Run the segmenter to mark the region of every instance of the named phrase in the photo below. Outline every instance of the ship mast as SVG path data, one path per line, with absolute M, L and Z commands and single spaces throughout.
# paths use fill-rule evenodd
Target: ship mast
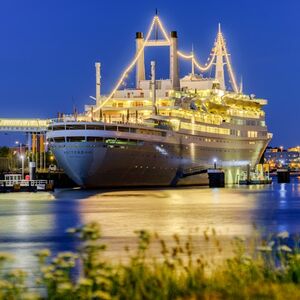
M 153 114 L 156 115 L 157 115 L 156 98 L 156 82 L 155 65 L 155 61 L 151 61 L 151 80 L 152 96 L 152 100 Z
M 191 56 L 192 56 L 191 63 L 191 71 L 193 77 L 195 73 L 194 56 L 194 48 L 192 43 L 192 47 Z
M 99 105 L 101 100 L 100 99 L 101 93 L 100 95 L 101 91 L 101 74 L 100 67 L 101 69 L 101 64 L 100 62 L 96 62 L 95 64 L 96 72 L 96 104 Z
M 224 57 L 223 48 L 221 27 L 220 22 L 218 26 L 218 30 L 217 39 L 215 44 L 216 56 L 216 61 L 215 66 L 216 64 L 215 75 L 215 79 L 219 82 L 221 90 L 225 90 L 225 83 L 224 66 L 223 55 Z

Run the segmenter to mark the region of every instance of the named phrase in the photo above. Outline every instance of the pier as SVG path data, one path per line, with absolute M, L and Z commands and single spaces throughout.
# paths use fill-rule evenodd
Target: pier
M 24 191 L 28 192 L 47 191 L 53 191 L 54 189 L 54 185 L 53 181 L 43 180 L 29 180 L 31 179 L 26 180 L 21 178 L 23 177 L 19 174 L 6 174 L 4 180 L 0 180 L 0 192 L 24 192 Z

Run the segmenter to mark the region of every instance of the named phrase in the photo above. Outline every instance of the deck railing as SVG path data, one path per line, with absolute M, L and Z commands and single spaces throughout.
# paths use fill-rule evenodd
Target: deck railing
M 19 185 L 22 187 L 37 186 L 44 186 L 49 182 L 46 180 L 0 180 L 0 186 L 12 187 L 15 185 Z

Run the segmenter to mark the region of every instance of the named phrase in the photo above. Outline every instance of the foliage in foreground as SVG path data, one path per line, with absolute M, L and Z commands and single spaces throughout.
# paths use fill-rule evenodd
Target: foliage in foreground
M 152 235 L 145 231 L 137 231 L 138 241 L 137 247 L 133 252 L 128 250 L 128 260 L 124 263 L 112 263 L 103 257 L 105 246 L 101 242 L 100 226 L 94 222 L 80 228 L 71 229 L 70 233 L 74 234 L 83 241 L 81 248 L 76 253 L 62 252 L 52 259 L 49 250 L 41 250 L 37 255 L 40 266 L 40 273 L 37 277 L 37 283 L 42 289 L 40 293 L 30 293 L 26 282 L 27 274 L 21 270 L 6 271 L 6 266 L 12 258 L 5 254 L 0 254 L 0 299 L 89 299 L 211 299 L 300 299 L 300 265 L 299 242 L 295 240 L 292 250 L 287 244 L 288 233 L 284 231 L 268 242 L 254 239 L 251 244 L 239 239 L 234 240 L 234 255 L 225 261 L 212 265 L 201 255 L 193 253 L 195 249 L 191 235 L 182 242 L 179 236 L 174 235 L 172 245 L 168 246 L 165 241 L 156 234 Z M 210 234 L 204 231 L 204 239 L 208 242 L 214 242 L 214 247 L 222 251 L 220 244 L 213 229 Z M 160 257 L 153 257 L 149 249 L 153 240 L 160 244 Z M 76 270 L 80 270 L 78 276 L 74 276 Z

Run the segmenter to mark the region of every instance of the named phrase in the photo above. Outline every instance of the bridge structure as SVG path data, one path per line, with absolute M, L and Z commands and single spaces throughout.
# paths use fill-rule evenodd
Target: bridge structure
M 0 118 L 0 132 L 13 132 L 34 133 L 41 133 L 46 132 L 48 124 L 50 123 L 50 120 L 46 119 L 16 119 Z
M 46 169 L 46 161 L 47 145 L 45 135 L 50 119 L 18 119 L 0 118 L 0 132 L 8 133 L 9 132 L 22 133 L 27 135 L 27 141 L 26 145 L 27 151 L 27 156 L 30 161 L 35 161 L 37 169 Z M 22 149 L 22 145 L 20 143 L 20 154 L 26 149 Z

